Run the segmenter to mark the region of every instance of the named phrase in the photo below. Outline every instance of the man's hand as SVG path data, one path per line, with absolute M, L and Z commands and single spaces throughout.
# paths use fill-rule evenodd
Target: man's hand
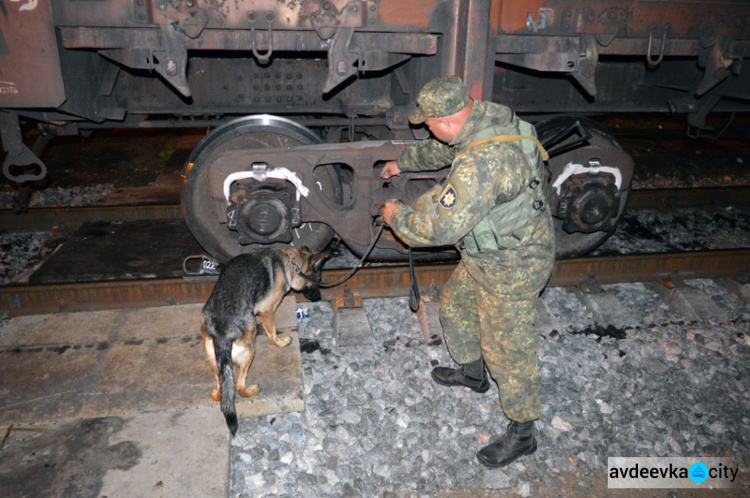
M 387 179 L 393 176 L 400 176 L 401 172 L 397 164 L 397 161 L 393 160 L 385 163 L 383 169 L 381 170 L 380 177 L 384 179 Z
M 390 225 L 390 220 L 395 207 L 399 205 L 403 205 L 403 202 L 396 200 L 388 200 L 385 204 L 383 210 L 383 218 L 386 224 Z

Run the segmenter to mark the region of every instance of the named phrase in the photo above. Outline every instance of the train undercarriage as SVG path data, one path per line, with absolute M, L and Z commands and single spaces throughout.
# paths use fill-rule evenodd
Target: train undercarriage
M 191 0 L 29 0 L 0 4 L 0 110 L 5 176 L 16 183 L 35 182 L 47 173 L 40 152 L 50 137 L 112 127 L 204 127 L 210 130 L 186 163 L 182 195 L 186 223 L 205 250 L 220 261 L 265 244 L 302 245 L 321 251 L 335 236 L 359 256 L 374 241 L 381 204 L 392 197 L 410 202 L 442 180 L 448 171 L 404 175 L 385 182 L 379 178 L 380 165 L 398 155 L 409 142 L 427 138 L 426 129 L 410 127 L 407 117 L 422 85 L 437 75 L 462 76 L 474 98 L 501 102 L 535 124 L 541 140 L 549 149 L 549 204 L 555 217 L 558 258 L 584 255 L 608 238 L 626 209 L 634 163 L 615 141 L 583 114 L 646 111 L 688 114 L 691 135 L 712 134 L 704 118 L 712 111 L 746 112 L 750 110 L 750 79 L 740 66 L 750 55 L 750 2 L 609 1 L 596 3 L 567 0 L 504 2 L 493 0 L 303 0 L 299 2 Z M 390 261 L 406 258 L 406 248 L 389 234 L 379 240 L 372 257 Z M 24 144 L 21 125 L 36 124 L 43 132 L 35 145 Z M 417 254 L 422 259 L 444 258 L 453 252 L 449 248 Z

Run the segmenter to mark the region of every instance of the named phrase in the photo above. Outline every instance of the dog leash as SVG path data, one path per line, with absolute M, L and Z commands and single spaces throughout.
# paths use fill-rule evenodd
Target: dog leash
M 221 264 L 217 261 L 205 254 L 201 254 L 187 257 L 183 260 L 183 278 L 186 280 L 196 280 L 213 279 L 218 278 L 221 272 Z M 298 273 L 302 278 L 315 285 L 325 288 L 336 286 L 352 277 L 354 273 L 360 269 L 374 248 L 382 233 L 386 225 L 383 223 L 378 231 L 373 242 L 363 257 L 352 270 L 343 277 L 334 282 L 324 282 L 318 281 L 306 275 L 300 271 Z M 199 261 L 197 270 L 188 269 L 188 266 L 193 266 L 192 261 Z M 410 250 L 410 265 L 411 263 L 411 248 Z
M 352 277 L 362 266 L 374 248 L 387 224 L 383 223 L 377 233 L 373 242 L 359 262 L 345 275 L 339 279 L 333 282 L 324 282 L 315 280 L 301 272 L 298 273 L 304 279 L 313 284 L 323 288 L 329 288 L 340 284 Z M 409 304 L 411 311 L 416 312 L 419 306 L 420 298 L 420 293 L 415 275 L 413 255 L 411 247 L 408 248 L 409 258 L 410 286 Z
M 380 227 L 373 242 L 364 255 L 355 266 L 345 275 L 341 278 L 333 282 L 326 282 L 318 281 L 308 276 L 301 272 L 299 272 L 299 276 L 311 283 L 318 286 L 318 287 L 327 288 L 333 287 L 342 283 L 352 277 L 362 266 L 374 248 L 380 237 L 386 225 L 383 223 Z
M 221 263 L 202 253 L 201 255 L 189 256 L 183 260 L 183 278 L 186 280 L 201 280 L 218 278 L 221 272 Z M 359 262 L 345 275 L 341 278 L 333 282 L 326 282 L 318 281 L 308 276 L 301 272 L 297 272 L 302 278 L 313 284 L 323 288 L 333 287 L 342 283 L 352 277 L 363 265 L 371 253 L 379 239 L 386 225 L 385 222 L 379 229 L 373 242 Z M 410 286 L 409 305 L 411 310 L 416 312 L 418 308 L 420 299 L 420 293 L 415 274 L 413 256 L 411 247 L 408 248 L 409 258 Z M 187 263 L 198 259 L 199 262 L 197 270 L 191 270 L 187 268 L 192 265 Z
M 420 298 L 420 294 L 415 274 L 413 258 L 412 252 L 412 248 L 409 246 L 408 250 L 409 256 L 410 285 L 409 305 L 411 310 L 415 313 L 419 306 Z

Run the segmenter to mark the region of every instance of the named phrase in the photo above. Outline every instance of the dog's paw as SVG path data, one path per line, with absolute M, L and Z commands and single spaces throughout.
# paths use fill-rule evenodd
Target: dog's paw
M 279 337 L 275 342 L 275 344 L 279 347 L 284 347 L 288 346 L 291 342 L 292 338 L 288 336 L 286 337 Z
M 258 385 L 253 385 L 243 389 L 239 389 L 238 392 L 242 397 L 246 397 L 248 398 L 253 397 L 259 393 L 260 391 Z
M 211 393 L 211 399 L 214 401 L 220 401 L 221 397 L 221 394 L 219 389 L 218 388 L 214 388 Z

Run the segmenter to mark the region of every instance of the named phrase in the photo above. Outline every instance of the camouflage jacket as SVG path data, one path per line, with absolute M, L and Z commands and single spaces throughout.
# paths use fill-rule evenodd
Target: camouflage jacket
M 485 138 L 483 133 L 489 128 L 500 130 L 507 128 L 507 133 L 512 135 L 516 117 L 508 107 L 489 102 L 475 101 L 471 114 L 455 139 L 447 145 L 435 140 L 427 140 L 411 145 L 397 158 L 400 171 L 436 170 L 452 165 L 444 184 L 436 187 L 424 194 L 411 206 L 396 206 L 390 220 L 391 229 L 405 243 L 414 247 L 455 246 L 499 203 L 511 201 L 527 188 L 529 164 L 518 146 L 513 143 L 485 143 L 460 154 L 475 138 Z M 546 214 L 537 218 L 524 229 L 518 246 L 501 252 L 490 260 L 469 257 L 462 250 L 462 258 L 472 274 L 485 273 L 478 268 L 499 265 L 510 269 L 509 274 L 496 280 L 505 290 L 525 294 L 540 290 L 549 275 L 554 259 L 554 237 L 548 209 Z M 520 265 L 541 270 L 544 282 L 539 285 L 541 277 L 523 281 Z

